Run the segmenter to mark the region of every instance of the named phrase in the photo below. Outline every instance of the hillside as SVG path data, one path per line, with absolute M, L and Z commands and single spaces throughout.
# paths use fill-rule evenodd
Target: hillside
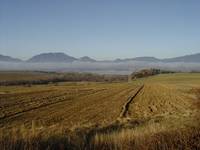
M 76 60 L 77 60 L 77 59 L 71 56 L 67 55 L 64 53 L 44 53 L 34 56 L 27 61 L 27 62 L 31 62 L 33 63 L 38 62 L 42 63 L 47 62 L 72 62 Z
M 21 62 L 22 60 L 15 58 L 13 58 L 9 56 L 5 56 L 0 54 L 0 61 L 9 62 Z
M 120 62 L 135 61 L 153 62 L 161 62 L 165 63 L 180 62 L 191 63 L 195 63 L 200 62 L 200 53 L 196 53 L 198 54 L 187 55 L 178 57 L 169 58 L 159 59 L 155 57 L 139 57 L 131 58 L 121 59 L 119 58 L 114 61 L 116 62 Z
M 157 62 L 162 61 L 160 59 L 153 57 L 137 57 L 133 58 L 121 59 L 116 59 L 115 62 L 121 62 L 134 61 L 138 61 L 151 62 Z
M 200 62 L 200 53 L 196 53 L 198 54 L 187 55 L 173 58 L 164 59 L 161 61 L 166 62 L 189 62 L 187 63 L 194 62 Z
M 79 61 L 86 62 L 96 62 L 96 60 L 91 58 L 87 56 L 86 56 L 79 58 Z

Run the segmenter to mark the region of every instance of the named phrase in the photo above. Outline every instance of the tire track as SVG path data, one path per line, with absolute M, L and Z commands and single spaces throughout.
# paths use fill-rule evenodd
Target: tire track
M 119 116 L 119 118 L 126 118 L 127 116 L 127 114 L 129 107 L 130 104 L 140 92 L 144 87 L 144 85 L 143 85 L 140 87 L 139 88 L 134 95 L 129 97 L 126 103 L 122 106 L 122 110 Z

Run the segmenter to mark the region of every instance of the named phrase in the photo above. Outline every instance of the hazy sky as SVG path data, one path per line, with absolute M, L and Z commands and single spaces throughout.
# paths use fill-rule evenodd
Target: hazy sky
M 70 55 L 77 57 L 85 55 L 99 59 L 107 59 L 132 57 L 141 56 L 155 56 L 161 58 L 200 52 L 200 0 L 110 0 L 0 0 L 0 54 L 9 55 L 25 59 L 39 53 L 48 52 L 64 52 Z

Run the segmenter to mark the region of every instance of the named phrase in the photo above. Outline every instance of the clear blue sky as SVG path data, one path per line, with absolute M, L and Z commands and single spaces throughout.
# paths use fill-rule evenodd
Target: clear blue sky
M 0 0 L 0 54 L 9 55 L 25 59 L 39 53 L 48 52 L 64 52 L 70 55 L 77 57 L 85 55 L 99 59 L 109 59 L 142 56 L 155 56 L 159 58 L 177 56 L 187 54 L 200 52 L 200 0 L 110 0 Z

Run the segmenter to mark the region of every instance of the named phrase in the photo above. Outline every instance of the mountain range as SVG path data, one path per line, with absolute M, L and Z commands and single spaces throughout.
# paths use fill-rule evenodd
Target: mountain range
M 67 63 L 76 61 L 83 62 L 105 62 L 103 61 L 98 61 L 87 56 L 82 57 L 80 58 L 76 58 L 68 55 L 64 53 L 41 53 L 43 54 L 36 55 L 29 59 L 25 61 L 21 60 L 17 58 L 13 58 L 9 56 L 0 55 L 0 61 L 3 62 L 18 62 L 39 63 Z M 150 62 L 162 62 L 166 63 L 175 62 L 196 63 L 200 63 L 200 53 L 196 53 L 198 54 L 194 54 L 177 57 L 171 58 L 160 59 L 153 57 L 139 57 L 123 59 L 116 59 L 112 61 L 109 61 L 110 62 L 118 63 L 121 62 L 137 61 Z M 108 61 L 104 61 L 107 62 L 109 62 Z
M 9 62 L 21 62 L 22 60 L 15 58 L 13 58 L 9 56 L 5 56 L 0 54 L 0 61 Z
M 34 56 L 28 60 L 27 61 L 27 62 L 31 62 L 33 63 L 37 62 L 41 63 L 46 62 L 72 62 L 77 60 L 78 59 L 71 56 L 67 55 L 64 53 L 44 53 Z

